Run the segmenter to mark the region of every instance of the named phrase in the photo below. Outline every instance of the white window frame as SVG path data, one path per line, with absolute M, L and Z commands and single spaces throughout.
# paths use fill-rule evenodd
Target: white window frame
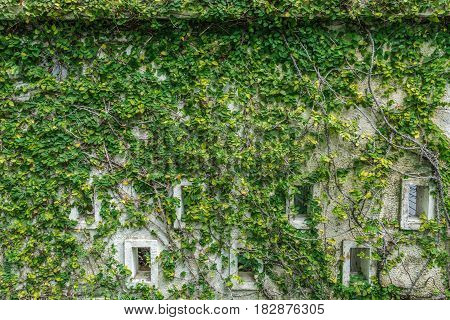
M 359 244 L 352 240 L 343 240 L 342 247 L 343 260 L 342 269 L 342 285 L 348 286 L 350 282 L 351 270 L 351 249 L 368 249 L 369 253 L 369 258 L 366 265 L 362 271 L 368 282 L 371 283 L 371 279 L 375 273 L 376 266 L 372 258 L 372 249 L 369 245 L 363 244 Z
M 156 259 L 159 253 L 158 244 L 158 240 L 138 239 L 128 239 L 124 241 L 124 263 L 127 268 L 131 270 L 131 281 L 135 283 L 142 282 L 150 284 L 156 287 L 158 286 L 158 264 L 156 263 Z M 150 261 L 151 265 L 150 272 L 150 280 L 140 279 L 135 279 L 138 271 L 137 252 L 137 248 L 150 248 Z
M 427 205 L 426 203 L 427 212 L 425 212 L 428 220 L 434 219 L 435 213 L 435 199 L 434 195 L 435 187 L 433 183 L 431 183 L 430 179 L 426 177 L 420 177 L 418 178 L 406 178 L 402 180 L 401 202 L 400 219 L 400 228 L 404 230 L 418 230 L 421 224 L 419 217 L 414 217 L 410 216 L 409 211 L 409 192 L 410 186 L 414 185 L 428 188 Z
M 182 217 L 184 213 L 183 194 L 183 187 L 192 185 L 192 183 L 185 179 L 182 179 L 180 183 L 174 186 L 172 190 L 172 195 L 173 197 L 178 199 L 179 203 L 177 207 L 176 208 L 176 220 L 174 221 L 174 225 L 173 225 L 175 229 L 182 229 L 185 227 L 185 223 L 182 221 Z
M 288 216 L 289 221 L 294 228 L 302 230 L 306 230 L 310 228 L 307 224 L 308 214 L 304 215 L 293 214 L 294 202 L 294 191 L 293 189 L 300 186 L 301 185 L 295 185 L 291 187 L 290 187 L 288 191 L 288 195 L 286 199 L 286 213 Z M 313 198 L 314 194 L 314 185 L 310 185 L 311 191 L 311 195 Z M 310 213 L 310 209 L 308 205 L 307 210 L 307 212 Z

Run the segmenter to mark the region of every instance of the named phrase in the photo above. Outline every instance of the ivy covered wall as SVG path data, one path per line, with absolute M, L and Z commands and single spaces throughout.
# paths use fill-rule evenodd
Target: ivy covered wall
M 445 1 L 407 2 L 408 12 L 390 2 L 381 17 L 371 10 L 371 23 L 353 19 L 331 22 L 352 10 L 340 4 L 326 7 L 331 20 L 312 19 L 308 22 L 280 17 L 322 11 L 326 2 L 280 1 L 275 5 L 267 1 L 217 2 L 216 7 L 201 1 L 173 1 L 173 8 L 164 0 L 147 6 L 139 2 L 88 1 L 74 1 L 21 1 L 22 7 L 4 0 L 0 34 L 0 297 L 9 299 L 90 298 L 202 298 L 242 297 L 233 289 L 240 281 L 229 274 L 233 244 L 238 240 L 245 253 L 247 267 L 256 274 L 256 296 L 268 298 L 383 298 L 448 297 L 447 267 L 448 185 L 449 140 L 432 120 L 436 110 L 448 108 L 448 29 L 438 16 L 445 15 Z M 430 176 L 436 186 L 437 218 L 423 222 L 420 231 L 400 231 L 398 215 L 401 179 L 410 175 Z M 135 236 L 159 240 L 159 287 L 129 282 L 130 271 L 123 265 L 123 240 Z M 361 279 L 345 287 L 341 282 L 342 242 L 344 238 L 371 245 L 376 268 L 370 283 Z M 286 199 L 289 189 L 298 184 L 314 186 L 313 197 L 308 200 L 309 217 L 305 231 L 293 228 L 286 214 Z M 192 182 L 184 195 L 184 229 L 173 228 L 179 201 L 172 196 L 173 187 L 184 179 Z M 428 5 L 440 13 L 419 21 L 392 18 L 398 10 L 415 18 Z M 197 12 L 197 19 L 183 19 L 167 13 L 180 8 Z M 159 5 L 165 4 L 165 19 L 157 19 Z M 124 18 L 137 9 L 142 20 Z M 394 280 L 401 274 L 410 273 L 408 282 Z M 99 18 L 112 14 L 120 20 Z M 77 21 L 78 14 L 88 20 Z
M 447 17 L 450 9 L 448 1 L 444 0 L 345 0 L 318 0 L 314 1 L 302 0 L 159 0 L 152 1 L 139 0 L 2 0 L 0 4 L 0 18 L 4 20 L 32 20 L 45 18 L 64 19 L 85 19 L 89 20 L 108 19 L 120 19 L 127 20 L 132 19 L 143 20 L 151 18 L 166 19 L 194 19 L 222 21 L 233 19 L 274 19 L 294 17 L 305 20 L 311 20 L 322 19 L 326 20 L 345 19 L 380 19 L 392 21 L 408 18 L 417 18 L 426 17 L 434 21 Z

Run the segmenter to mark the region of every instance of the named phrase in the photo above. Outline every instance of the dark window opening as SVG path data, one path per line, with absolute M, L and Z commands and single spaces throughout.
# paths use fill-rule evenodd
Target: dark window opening
M 248 258 L 244 253 L 239 253 L 237 257 L 238 263 L 238 271 L 241 272 L 251 272 L 253 271 L 252 266 L 252 259 Z
M 181 186 L 180 205 L 182 209 L 183 214 L 184 213 L 189 211 L 189 207 L 191 203 L 192 200 L 190 194 L 191 189 L 190 186 Z M 184 219 L 184 216 L 182 216 L 182 219 Z
M 360 280 L 369 280 L 370 256 L 370 250 L 367 248 L 350 248 L 350 273 L 351 281 Z
M 151 253 L 150 248 L 146 247 L 139 247 L 141 248 L 137 248 L 137 267 L 136 278 L 141 279 L 146 279 L 150 280 L 151 276 Z
M 428 195 L 429 191 L 427 186 L 410 185 L 408 195 L 408 215 L 411 217 L 417 218 L 423 213 L 427 213 L 428 199 Z
M 292 214 L 295 215 L 307 215 L 308 211 L 308 205 L 312 197 L 312 190 L 311 186 L 307 185 L 305 186 L 298 186 L 294 189 Z
M 238 253 L 237 258 L 237 262 L 238 276 L 244 281 L 254 281 L 255 279 L 254 270 L 256 263 L 255 259 L 249 258 L 247 254 L 242 251 Z

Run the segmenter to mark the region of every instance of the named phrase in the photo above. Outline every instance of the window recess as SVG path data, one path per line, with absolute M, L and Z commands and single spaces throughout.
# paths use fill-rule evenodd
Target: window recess
M 434 190 L 435 190 L 434 186 L 428 178 L 408 178 L 402 180 L 402 197 L 400 215 L 400 228 L 406 230 L 417 230 L 420 228 L 421 218 L 425 218 L 429 220 L 434 218 L 435 204 Z

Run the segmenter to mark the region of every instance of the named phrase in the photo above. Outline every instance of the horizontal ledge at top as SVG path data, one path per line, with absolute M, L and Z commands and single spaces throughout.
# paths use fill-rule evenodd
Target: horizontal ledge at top
M 174 0 L 144 3 L 134 2 L 128 4 L 129 0 L 0 0 L 0 21 L 11 21 L 54 20 L 68 21 L 75 20 L 127 20 L 142 21 L 152 19 L 206 20 L 211 21 L 272 19 L 279 18 L 306 20 L 354 20 L 359 19 L 396 21 L 404 19 L 428 19 L 436 21 L 450 17 L 450 7 L 441 0 L 431 0 L 430 4 L 419 12 L 416 6 L 406 4 L 401 8 L 396 6 L 397 0 L 391 0 L 392 8 L 386 1 L 382 4 L 375 6 L 376 10 L 365 5 L 368 0 L 354 0 L 355 3 L 348 8 L 343 8 L 338 5 L 336 0 L 322 0 L 319 4 L 305 0 L 304 2 L 289 0 L 282 0 L 279 8 L 263 6 L 257 2 L 249 0 L 242 0 L 235 4 L 222 9 L 213 0 L 206 6 L 203 1 L 191 0 L 183 7 L 173 9 L 178 3 Z M 283 4 L 289 7 L 291 9 L 286 10 L 282 8 Z

